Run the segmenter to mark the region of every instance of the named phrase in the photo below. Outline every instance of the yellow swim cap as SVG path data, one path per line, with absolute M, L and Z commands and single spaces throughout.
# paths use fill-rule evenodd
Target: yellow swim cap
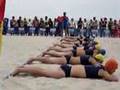
M 95 57 L 96 61 L 100 62 L 101 64 L 104 60 L 104 56 L 101 54 L 97 54 Z
M 99 44 L 100 44 L 99 40 L 95 40 L 96 43 Z
M 96 44 L 95 47 L 98 51 L 99 50 L 101 49 L 101 45 L 100 44 Z

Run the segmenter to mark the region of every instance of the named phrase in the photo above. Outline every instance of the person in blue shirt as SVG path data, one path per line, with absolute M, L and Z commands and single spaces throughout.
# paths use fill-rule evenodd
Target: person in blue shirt
M 3 25 L 3 35 L 6 35 L 8 31 L 8 25 L 9 19 L 8 18 L 4 18 Z
M 66 15 L 66 12 L 63 12 L 63 29 L 65 32 L 65 36 L 69 36 L 69 32 L 68 29 L 69 25 L 68 27 L 69 23 L 69 19 Z

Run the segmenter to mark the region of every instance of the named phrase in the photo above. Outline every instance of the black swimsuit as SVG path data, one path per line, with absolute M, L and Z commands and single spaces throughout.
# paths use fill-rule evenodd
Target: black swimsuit
M 70 62 L 71 56 L 67 56 L 67 54 L 65 57 L 68 65 L 69 63 L 70 65 Z
M 89 78 L 98 79 L 102 78 L 102 77 L 98 75 L 99 70 L 102 69 L 104 70 L 104 68 L 101 64 L 101 66 L 97 66 L 97 67 L 93 65 L 85 65 L 84 68 L 85 66 L 86 78 Z M 71 69 L 73 67 L 67 64 L 64 65 L 61 65 L 60 67 L 64 72 L 65 73 L 65 77 L 70 77 Z
M 78 48 L 76 46 L 72 46 L 74 47 L 72 48 L 76 50 Z
M 85 67 L 86 74 L 86 78 L 92 78 L 97 79 L 95 78 L 99 79 L 102 78 L 102 77 L 98 75 L 99 70 L 102 69 L 104 70 L 104 68 L 101 64 L 101 66 L 97 66 L 97 67 L 93 65 L 87 65 L 83 66 Z
M 87 55 L 93 56 L 94 51 L 93 53 L 94 50 L 92 49 L 86 49 L 85 52 L 86 56 Z
M 65 77 L 70 77 L 71 69 L 72 67 L 70 65 L 64 64 L 66 65 L 61 65 L 60 68 L 64 71 L 65 75 Z
M 80 64 L 85 65 L 91 65 L 90 60 L 89 62 L 90 56 L 88 55 L 83 55 L 81 56 L 80 57 Z
M 76 58 L 77 54 L 77 49 L 73 49 L 72 52 L 74 57 L 75 56 Z
M 89 62 L 90 56 L 88 55 L 83 55 L 81 56 L 80 57 L 80 64 L 85 65 L 91 65 L 90 60 Z M 65 64 L 70 64 L 70 62 L 71 56 L 66 56 L 68 55 L 65 56 L 67 63 Z

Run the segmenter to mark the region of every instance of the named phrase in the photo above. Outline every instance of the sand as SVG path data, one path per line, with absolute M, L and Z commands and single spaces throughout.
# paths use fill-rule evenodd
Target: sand
M 21 77 L 12 77 L 6 80 L 3 80 L 4 77 L 14 70 L 17 66 L 21 65 L 26 62 L 28 58 L 34 56 L 38 55 L 44 51 L 45 51 L 45 49 L 52 45 L 54 42 L 59 41 L 59 38 L 49 37 L 30 37 L 22 36 L 24 37 L 16 36 L 7 36 L 3 37 L 3 49 L 2 54 L 0 57 L 0 90 L 120 90 L 120 81 L 118 82 L 109 82 L 102 80 L 93 80 L 87 79 L 69 78 L 55 79 L 43 77 L 36 78 L 31 76 Z M 120 59 L 120 53 L 119 55 L 120 49 L 120 39 L 118 38 L 96 38 L 101 41 L 99 42 L 103 45 L 101 46 L 107 50 L 106 60 L 107 59 L 110 57 L 113 57 L 118 59 L 118 63 Z M 120 78 L 120 67 L 115 74 L 116 75 Z M 48 69 L 49 67 L 49 65 L 43 64 L 36 64 L 34 65 L 47 66 Z

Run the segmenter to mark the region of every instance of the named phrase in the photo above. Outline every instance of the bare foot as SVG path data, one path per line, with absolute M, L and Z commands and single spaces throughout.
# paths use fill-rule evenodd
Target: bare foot
M 9 75 L 12 76 L 14 77 L 19 74 L 19 69 L 17 69 L 12 73 Z

